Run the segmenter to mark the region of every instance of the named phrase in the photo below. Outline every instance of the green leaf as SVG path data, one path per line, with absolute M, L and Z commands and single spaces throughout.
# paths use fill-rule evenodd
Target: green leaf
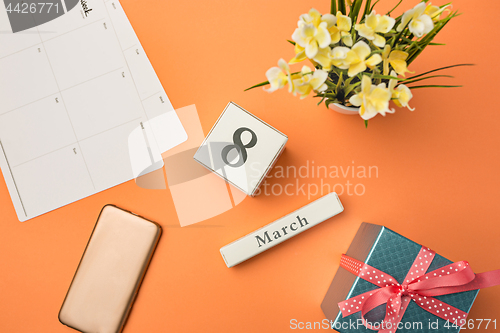
M 447 75 L 435 75 L 433 76 L 423 77 L 419 79 L 406 81 L 405 80 L 404 84 L 410 84 L 421 81 L 433 78 L 454 78 L 453 76 Z
M 346 87 L 345 89 L 345 93 L 346 97 L 358 86 L 362 83 L 361 82 L 357 82 L 353 84 Z
M 474 66 L 474 64 L 457 64 L 455 65 L 447 66 L 435 69 L 418 75 L 413 76 L 408 78 L 408 80 L 412 80 L 419 77 L 435 72 L 443 70 L 457 67 L 468 66 Z
M 329 107 L 329 105 L 333 103 L 337 103 L 341 102 L 335 99 L 328 99 L 325 101 L 325 105 L 328 109 Z
M 340 89 L 341 84 L 343 81 L 343 73 L 341 72 L 339 76 L 339 77 L 337 84 L 336 89 L 338 92 L 339 87 Z
M 321 102 L 318 102 L 317 106 L 318 104 L 318 106 L 325 100 L 326 96 L 321 96 L 324 97 L 319 101 Z
M 364 120 L 365 126 L 366 129 L 368 126 L 368 120 Z
M 346 5 L 345 0 L 338 0 L 338 11 L 339 11 L 344 15 L 346 15 Z
M 378 4 L 379 1 L 380 3 L 380 0 L 377 0 L 373 5 L 370 10 L 370 13 L 367 14 L 369 14 L 373 11 L 374 7 Z
M 404 0 L 400 0 L 398 4 L 385 15 L 390 15 L 398 6 L 399 8 L 399 6 L 403 1 Z
M 337 11 L 337 9 L 336 0 L 331 0 L 331 13 L 332 15 L 336 15 Z
M 390 80 L 392 79 L 400 81 L 405 81 L 409 79 L 400 78 L 388 75 L 377 74 L 373 74 L 372 77 L 374 79 L 386 79 Z
M 400 36 L 401 41 L 411 44 L 415 43 L 419 43 L 418 42 L 408 38 L 404 36 Z M 410 46 L 411 48 L 411 45 Z
M 325 82 L 325 85 L 326 83 L 328 87 L 334 89 L 335 91 L 336 87 L 336 83 L 335 85 L 331 80 L 327 79 Z
M 391 47 L 393 49 L 395 49 L 395 46 L 398 45 L 399 40 L 405 31 L 410 22 L 408 22 L 394 39 L 392 44 Z
M 336 99 L 337 95 L 332 93 L 324 93 L 324 96 L 330 99 Z
M 294 41 L 288 40 L 287 39 L 288 42 L 295 46 L 296 44 Z
M 420 86 L 415 86 L 407 87 L 410 89 L 430 88 L 451 88 L 464 87 L 461 85 L 424 85 Z
M 264 86 L 269 84 L 269 81 L 265 81 L 265 82 L 260 83 L 253 86 L 244 90 L 245 91 L 246 91 L 259 87 Z
M 351 6 L 350 17 L 353 23 L 356 23 L 361 7 L 363 0 L 354 0 Z
M 265 81 L 265 82 L 260 83 L 253 86 L 244 90 L 245 91 L 246 91 L 269 84 L 269 81 Z M 292 76 L 296 74 L 297 74 L 302 72 L 298 71 L 296 72 L 290 73 L 291 77 Z M 310 73 L 303 73 L 306 74 L 313 74 L 313 72 L 308 72 Z
M 356 77 L 351 77 L 346 80 L 345 81 L 344 85 L 346 86 L 350 85 L 350 82 Z
M 361 18 L 360 22 L 364 20 L 366 16 L 370 14 L 371 0 L 367 0 L 365 7 L 364 13 L 362 18 Z

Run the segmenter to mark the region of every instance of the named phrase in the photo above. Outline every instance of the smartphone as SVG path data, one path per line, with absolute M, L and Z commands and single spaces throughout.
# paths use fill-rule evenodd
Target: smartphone
M 117 333 L 122 331 L 140 286 L 160 238 L 162 230 L 160 225 L 135 214 L 112 205 L 106 205 L 101 211 L 65 298 L 59 313 L 59 321 L 63 324 L 79 331 L 87 333 Z

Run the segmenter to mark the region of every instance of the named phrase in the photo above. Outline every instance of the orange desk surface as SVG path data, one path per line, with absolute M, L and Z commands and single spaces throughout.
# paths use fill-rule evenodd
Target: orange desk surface
M 296 26 L 299 15 L 314 7 L 324 13 L 329 11 L 329 1 L 267 0 L 200 1 L 122 0 L 122 4 L 175 108 L 196 104 L 205 133 L 209 131 L 228 102 L 234 101 L 289 136 L 287 148 L 277 165 L 299 167 L 311 162 L 323 166 L 377 166 L 379 177 L 361 178 L 350 175 L 324 179 L 328 184 L 364 184 L 364 195 L 339 195 L 345 207 L 344 213 L 234 268 L 227 269 L 219 252 L 220 247 L 298 208 L 319 196 L 262 196 L 246 199 L 232 210 L 193 226 L 180 227 L 169 190 L 145 190 L 129 182 L 23 223 L 18 222 L 3 177 L 0 184 L 0 332 L 73 332 L 58 322 L 57 315 L 100 210 L 106 204 L 111 203 L 136 212 L 164 226 L 164 233 L 123 332 L 292 332 L 290 321 L 305 322 L 322 321 L 320 304 L 338 267 L 341 253 L 346 251 L 361 222 L 382 224 L 434 250 L 453 261 L 468 260 L 476 273 L 500 268 L 500 210 L 498 201 L 500 192 L 500 91 L 500 42 L 498 38 L 499 1 L 454 0 L 454 7 L 464 13 L 449 24 L 436 39 L 448 45 L 430 47 L 410 68 L 418 73 L 450 64 L 473 63 L 477 66 L 450 70 L 455 80 L 438 82 L 464 85 L 457 89 L 416 89 L 411 105 L 418 110 L 399 109 L 395 114 L 371 120 L 366 130 L 360 117 L 341 115 L 316 104 L 317 99 L 300 100 L 283 90 L 270 94 L 259 89 L 243 93 L 244 88 L 265 80 L 265 72 L 282 57 L 288 60 L 294 56 L 293 47 L 287 42 Z M 481 291 L 470 313 L 472 319 L 496 319 L 500 330 L 500 286 Z M 378 6 L 380 13 L 394 5 L 397 0 L 382 0 Z M 320 184 L 321 178 L 300 179 L 301 184 Z M 269 184 L 284 184 L 290 180 L 271 178 Z M 409 0 L 402 3 L 405 8 L 415 5 L 417 1 Z

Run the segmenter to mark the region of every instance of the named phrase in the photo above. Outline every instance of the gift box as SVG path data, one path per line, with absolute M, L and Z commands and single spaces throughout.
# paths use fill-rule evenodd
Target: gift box
M 453 263 L 449 260 L 383 226 L 363 222 L 346 254 L 342 257 L 341 264 L 329 288 L 321 306 L 325 315 L 330 321 L 332 328 L 342 333 L 353 332 L 373 332 L 363 322 L 374 325 L 370 328 L 384 332 L 442 332 L 458 332 L 461 324 L 465 323 L 467 315 L 481 287 L 473 284 L 475 276 L 466 262 Z M 466 275 L 467 287 L 457 287 L 457 279 Z M 369 310 L 362 316 L 362 309 Z M 446 289 L 446 285 L 455 285 L 451 288 Z M 453 293 L 439 295 L 450 291 Z M 468 291 L 456 292 L 463 289 Z

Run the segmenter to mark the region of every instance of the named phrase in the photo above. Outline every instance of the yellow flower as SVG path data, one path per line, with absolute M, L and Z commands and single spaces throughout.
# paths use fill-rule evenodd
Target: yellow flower
M 388 76 L 389 72 L 389 63 L 395 71 L 399 74 L 405 76 L 405 72 L 410 72 L 407 67 L 406 59 L 408 58 L 409 54 L 403 51 L 395 50 L 391 52 L 391 45 L 386 45 L 382 54 L 383 62 L 383 74 Z
M 300 45 L 296 43 L 295 46 L 295 50 L 296 56 L 289 61 L 289 64 L 292 64 L 300 62 L 306 59 L 307 59 L 307 57 L 305 53 L 305 48 L 301 47 Z
M 390 17 L 386 15 L 382 16 L 378 14 L 373 10 L 370 14 L 366 16 L 364 24 L 356 24 L 354 29 L 358 31 L 359 35 L 369 40 L 373 41 L 373 44 L 379 47 L 384 47 L 386 43 L 385 38 L 377 33 L 387 33 L 394 27 L 395 23 L 395 19 Z
M 305 53 L 308 58 L 313 59 L 316 55 L 319 48 L 324 48 L 330 45 L 331 41 L 331 37 L 328 28 L 332 21 L 331 14 L 322 16 L 317 10 L 311 9 L 309 13 L 301 15 L 300 19 L 298 23 L 298 28 L 293 32 L 292 38 L 299 46 L 305 49 Z
M 332 14 L 329 14 L 321 15 L 320 12 L 313 8 L 311 8 L 309 12 L 300 16 L 298 24 L 299 28 L 302 24 L 312 24 L 316 27 L 319 27 L 320 23 L 322 22 L 326 22 L 329 27 L 331 24 L 335 24 L 335 22 L 333 22 L 335 18 Z
M 350 63 L 347 58 L 348 54 L 352 50 L 347 47 L 343 47 L 339 46 L 332 49 L 330 56 L 331 56 L 331 60 L 333 65 L 341 69 L 349 69 Z
M 289 66 L 283 58 L 278 61 L 278 67 L 272 67 L 266 72 L 266 76 L 270 84 L 270 88 L 265 90 L 269 92 L 273 92 L 284 87 L 288 82 L 289 86 L 289 92 L 292 92 L 293 88 L 292 78 L 291 78 Z
M 330 35 L 327 29 L 327 22 L 322 22 L 317 29 L 313 24 L 305 24 L 295 30 L 294 34 L 292 35 L 292 39 L 298 44 L 305 49 L 305 53 L 307 57 L 311 59 L 314 58 L 317 53 L 319 48 L 324 48 L 330 45 L 331 39 Z
M 371 70 L 383 60 L 380 54 L 375 54 L 368 59 L 366 58 L 370 55 L 371 51 L 370 47 L 363 41 L 359 41 L 350 50 L 346 47 L 337 47 L 332 50 L 332 63 L 337 67 L 341 69 L 349 69 L 348 74 L 350 78 L 366 70 L 368 66 Z
M 334 23 L 328 27 L 331 37 L 331 43 L 338 43 L 342 39 L 343 43 L 348 46 L 352 46 L 353 42 L 351 34 L 352 23 L 351 18 L 343 14 L 339 11 L 335 16 L 331 15 L 334 19 Z
M 369 120 L 378 114 L 385 116 L 386 113 L 394 113 L 394 110 L 389 109 L 389 102 L 391 98 L 391 92 L 386 87 L 385 83 L 382 83 L 377 86 L 372 84 L 371 80 L 368 76 L 364 75 L 362 79 L 361 87 L 361 91 L 357 94 L 351 97 L 349 101 L 352 105 L 360 107 L 359 112 L 360 116 L 365 120 Z
M 389 83 L 389 90 L 391 93 L 392 98 L 397 106 L 402 107 L 406 107 L 412 111 L 416 110 L 410 107 L 408 103 L 414 97 L 411 91 L 405 84 L 400 84 L 396 87 L 398 81 L 395 79 L 391 79 Z M 397 74 L 392 70 L 391 76 L 397 77 Z
M 402 19 L 401 24 L 397 27 L 397 31 L 400 32 L 408 25 L 409 31 L 419 38 L 428 33 L 434 28 L 434 24 L 432 19 L 429 15 L 425 13 L 426 9 L 426 2 L 421 2 L 412 9 L 404 13 Z
M 330 33 L 331 37 L 331 43 L 335 44 L 339 42 L 341 38 L 344 39 L 345 37 L 344 43 L 349 43 L 350 39 L 350 46 L 352 46 L 352 38 L 350 32 L 352 26 L 352 22 L 350 17 L 343 15 L 339 10 L 336 15 L 328 14 L 321 15 L 317 10 L 313 8 L 306 14 L 301 15 L 298 24 L 299 28 L 303 24 L 312 24 L 318 28 L 322 22 L 327 22 L 327 28 Z
M 316 70 L 311 74 L 312 70 L 308 66 L 304 66 L 301 72 L 301 76 L 293 80 L 294 94 L 297 93 L 299 94 L 301 99 L 306 98 L 312 91 L 321 92 L 325 91 L 328 88 L 325 82 L 328 77 L 328 72 L 321 70 Z
M 435 22 L 440 20 L 440 17 L 443 12 L 448 11 L 449 13 L 449 9 L 446 9 L 452 5 L 448 5 L 444 6 L 441 8 L 440 7 L 431 5 L 430 1 L 426 6 L 425 13 L 426 14 Z
M 329 71 L 331 69 L 332 63 L 332 55 L 331 51 L 333 51 L 328 47 L 320 49 L 319 49 L 317 54 L 316 55 L 313 60 L 317 63 L 321 65 L 322 69 L 325 70 Z

